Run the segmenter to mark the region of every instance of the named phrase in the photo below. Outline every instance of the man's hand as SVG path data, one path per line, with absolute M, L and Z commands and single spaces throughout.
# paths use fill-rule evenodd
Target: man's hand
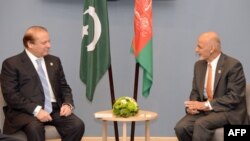
M 42 122 L 47 122 L 52 121 L 52 118 L 48 112 L 42 109 L 38 112 L 37 117 L 37 119 L 41 121 Z
M 188 113 L 193 115 L 201 113 L 196 109 L 187 108 L 186 110 L 187 112 Z
M 72 111 L 70 105 L 64 104 L 61 108 L 60 112 L 60 116 L 65 116 L 66 117 L 71 115 L 72 113 Z
M 193 110 L 199 111 L 197 110 L 204 111 L 208 111 L 208 109 L 205 105 L 205 102 L 195 101 L 185 101 L 184 103 L 186 108 L 190 110 L 188 111 L 195 111 Z

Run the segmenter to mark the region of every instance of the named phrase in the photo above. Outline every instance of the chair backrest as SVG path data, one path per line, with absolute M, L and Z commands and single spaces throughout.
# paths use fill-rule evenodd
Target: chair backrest
M 46 139 L 60 139 L 60 136 L 55 127 L 50 125 L 46 125 L 45 128 L 46 133 L 45 134 Z M 0 86 L 0 126 L 1 132 L 3 132 L 3 128 L 5 116 L 3 111 L 3 107 L 6 105 L 5 99 L 4 101 L 3 95 L 1 89 L 1 84 Z M 23 140 L 27 140 L 26 135 L 25 136 L 24 132 L 18 132 L 12 135 L 13 136 L 19 139 Z
M 4 107 L 6 103 L 5 103 L 1 89 L 1 85 L 0 88 L 0 127 L 1 131 L 3 131 L 2 128 L 3 130 L 4 118 L 5 118 L 3 110 L 3 105 Z
M 250 120 L 250 85 L 249 83 L 246 87 L 246 98 L 247 112 Z

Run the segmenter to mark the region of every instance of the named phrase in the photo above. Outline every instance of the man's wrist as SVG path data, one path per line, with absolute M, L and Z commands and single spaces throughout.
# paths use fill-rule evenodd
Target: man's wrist
M 38 105 L 33 112 L 33 114 L 36 118 L 38 114 L 42 108 L 43 107 Z
M 204 103 L 205 109 L 212 110 L 213 110 L 213 109 L 209 101 L 207 101 Z
M 204 101 L 204 105 L 205 109 L 209 109 L 209 104 L 207 100 L 205 103 Z
M 72 110 L 74 110 L 74 108 L 71 104 L 67 103 L 62 104 L 65 105 L 70 106 L 68 107 Z

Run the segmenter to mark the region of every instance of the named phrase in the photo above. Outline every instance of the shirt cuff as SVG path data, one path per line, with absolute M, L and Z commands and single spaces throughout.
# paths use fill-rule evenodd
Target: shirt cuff
M 213 110 L 213 109 L 209 101 L 206 101 L 207 105 L 208 103 L 209 110 Z
M 33 115 L 36 117 L 42 108 L 42 106 L 37 106 L 33 112 Z

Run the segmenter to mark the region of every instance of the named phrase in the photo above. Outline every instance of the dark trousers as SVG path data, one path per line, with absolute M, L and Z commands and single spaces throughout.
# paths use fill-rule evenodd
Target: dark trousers
M 51 125 L 55 126 L 61 136 L 62 140 L 63 141 L 80 141 L 83 136 L 85 130 L 85 126 L 83 121 L 76 116 L 75 114 L 71 114 L 70 116 L 64 117 L 60 116 L 60 107 L 55 104 L 53 104 L 53 111 L 51 114 L 53 120 L 51 122 L 43 123 L 39 121 L 35 116 L 34 119 L 34 120 L 24 127 L 23 130 L 26 134 L 28 141 L 45 141 L 45 132 L 44 125 Z
M 222 127 L 227 124 L 228 124 L 228 122 L 223 112 L 218 113 L 212 112 L 201 112 L 200 114 L 194 115 L 190 115 L 188 114 L 181 119 L 176 125 L 174 129 L 177 137 L 179 141 L 209 141 L 213 137 L 214 131 L 217 128 Z

